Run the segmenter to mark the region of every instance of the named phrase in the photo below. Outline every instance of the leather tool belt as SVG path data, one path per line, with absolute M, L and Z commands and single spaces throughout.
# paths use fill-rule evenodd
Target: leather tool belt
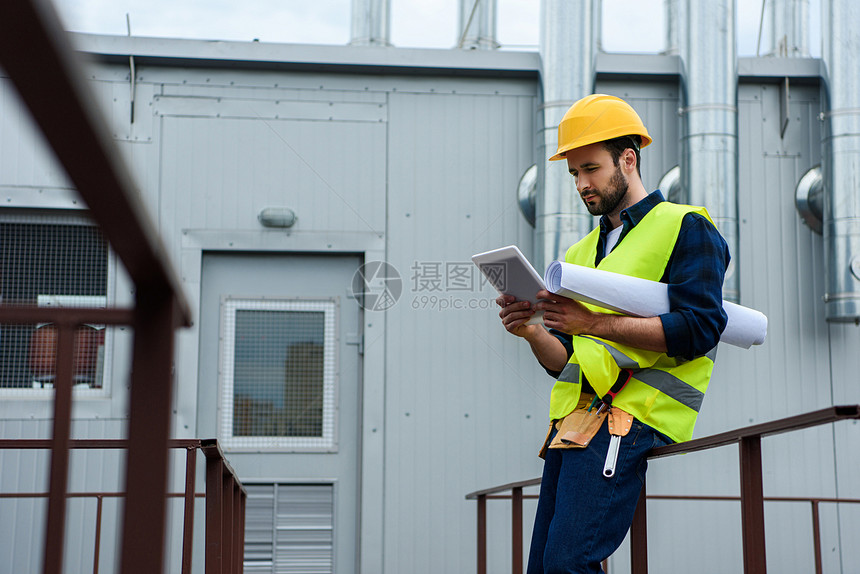
M 598 414 L 596 408 L 588 409 L 596 395 L 583 393 L 575 410 L 563 418 L 552 421 L 547 436 L 539 453 L 540 458 L 544 458 L 548 448 L 558 449 L 581 448 L 587 447 L 602 425 L 604 420 L 609 419 L 609 433 L 618 436 L 626 436 L 632 426 L 633 416 L 617 407 L 604 410 Z M 553 430 L 557 431 L 555 435 L 551 440 Z

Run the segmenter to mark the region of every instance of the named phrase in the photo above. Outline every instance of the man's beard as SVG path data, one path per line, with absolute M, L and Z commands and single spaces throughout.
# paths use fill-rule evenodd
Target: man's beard
M 586 207 L 591 215 L 603 215 L 613 213 L 618 207 L 626 195 L 628 188 L 628 183 L 621 170 L 617 165 L 616 169 L 605 190 L 599 190 L 598 196 L 599 201 L 593 204 L 586 203 Z

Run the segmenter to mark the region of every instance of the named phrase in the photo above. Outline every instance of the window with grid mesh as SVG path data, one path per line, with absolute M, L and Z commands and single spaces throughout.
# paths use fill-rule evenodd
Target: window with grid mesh
M 334 449 L 335 373 L 335 330 L 336 302 L 329 300 L 299 300 L 237 299 L 228 298 L 222 304 L 222 359 L 221 434 L 227 448 L 328 449 Z
M 108 245 L 97 226 L 68 218 L 52 218 L 8 215 L 0 218 L 0 299 L 4 305 L 21 306 L 82 307 L 106 307 L 108 286 Z M 55 370 L 57 331 L 52 324 L 0 324 L 0 388 L 13 389 L 47 388 L 52 386 Z M 84 325 L 79 327 L 75 336 L 74 371 L 75 383 L 77 387 L 98 388 L 103 386 L 105 330 L 103 325 Z

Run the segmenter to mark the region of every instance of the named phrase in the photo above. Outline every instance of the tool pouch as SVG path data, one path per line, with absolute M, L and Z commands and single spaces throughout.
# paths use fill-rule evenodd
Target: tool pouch
M 575 411 L 563 419 L 560 424 L 559 429 L 554 441 L 550 444 L 550 448 L 585 448 L 598 431 L 603 422 L 607 417 L 608 412 L 604 411 L 597 415 L 596 409 L 589 412 L 582 410 Z
M 587 446 L 595 435 L 609 413 L 605 411 L 597 415 L 597 409 L 592 409 L 589 413 L 588 406 L 594 397 L 586 395 L 581 398 L 576 410 L 555 423 L 557 433 L 547 448 L 583 448 Z
M 548 448 L 581 448 L 585 445 L 567 444 L 563 443 L 560 438 L 563 433 L 572 430 L 571 424 L 575 422 L 572 416 L 576 413 L 585 413 L 587 408 L 594 398 L 595 394 L 581 393 L 580 398 L 574 411 L 569 415 L 561 419 L 552 420 L 547 435 L 538 456 L 543 459 Z M 552 441 L 550 440 L 555 429 L 557 431 L 556 435 Z M 591 418 L 596 418 L 594 412 L 592 409 Z M 599 428 L 599 424 L 595 427 L 594 434 Z
M 569 415 L 561 419 L 555 421 L 551 424 L 545 440 L 539 453 L 539 457 L 543 459 L 548 448 L 585 448 L 596 434 L 604 420 L 608 418 L 608 430 L 611 435 L 626 436 L 632 428 L 633 416 L 617 407 L 611 408 L 609 412 L 605 411 L 599 415 L 595 415 L 595 410 L 587 412 L 587 399 L 583 405 L 582 401 L 577 409 Z M 557 430 L 556 436 L 550 441 L 553 429 Z
M 612 407 L 608 417 L 608 430 L 611 435 L 620 436 L 626 436 L 630 431 L 634 417 L 630 414 L 616 407 Z

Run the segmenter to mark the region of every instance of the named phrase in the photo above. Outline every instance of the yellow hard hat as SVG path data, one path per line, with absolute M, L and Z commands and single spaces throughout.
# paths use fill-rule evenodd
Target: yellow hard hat
M 565 114 L 558 128 L 558 150 L 548 161 L 564 160 L 566 152 L 576 148 L 628 135 L 640 135 L 642 148 L 648 146 L 652 141 L 641 119 L 632 107 L 622 99 L 613 96 L 601 94 L 592 94 L 577 101 Z

